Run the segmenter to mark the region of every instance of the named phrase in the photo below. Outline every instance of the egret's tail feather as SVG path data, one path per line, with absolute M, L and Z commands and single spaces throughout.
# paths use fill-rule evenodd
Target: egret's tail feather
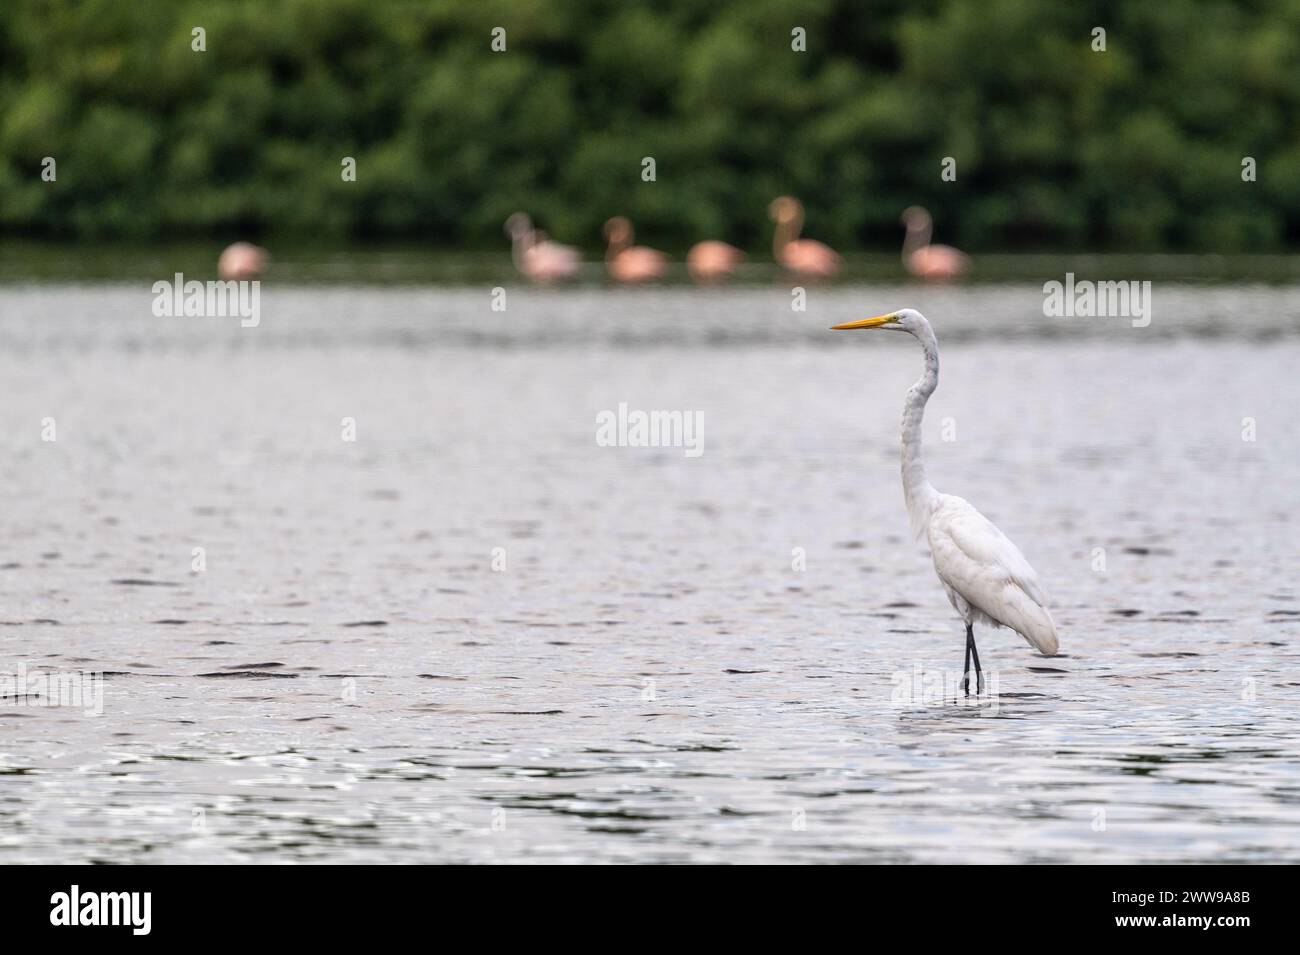
M 1048 609 L 1034 600 L 1018 586 L 1011 584 L 1004 589 L 1002 604 L 996 623 L 1014 630 L 1026 639 L 1029 644 L 1046 656 L 1055 656 L 1060 648 L 1055 623 Z
M 1059 650 L 1059 642 L 1055 627 L 1049 618 L 1049 628 L 1036 637 L 1030 637 L 1031 641 L 1038 650 L 1046 656 L 1055 656 Z
M 1045 607 L 1035 606 L 1037 613 L 1027 614 L 1026 626 L 1022 629 L 1017 627 L 1017 631 L 1033 646 L 1040 652 L 1047 656 L 1055 656 L 1059 649 L 1059 641 L 1054 621 L 1050 613 Z

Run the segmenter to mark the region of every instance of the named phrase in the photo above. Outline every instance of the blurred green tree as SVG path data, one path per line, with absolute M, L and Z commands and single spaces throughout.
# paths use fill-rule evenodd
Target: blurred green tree
M 1236 251 L 1280 248 L 1300 237 L 1300 0 L 1176 0 L 1147 4 L 1030 0 L 404 0 L 136 0 L 7 0 L 0 8 L 0 232 L 11 235 L 87 238 L 257 234 L 408 239 L 480 247 L 498 246 L 505 216 L 524 208 L 559 239 L 595 247 L 607 216 L 629 214 L 647 241 L 674 248 L 710 236 L 757 248 L 768 242 L 767 201 L 787 191 L 805 200 L 811 233 L 845 247 L 888 247 L 900 242 L 899 212 L 917 202 L 933 209 L 942 238 L 976 249 L 1042 247 Z M 57 183 L 39 178 L 47 155 L 58 160 Z M 357 181 L 342 181 L 340 161 L 355 156 Z M 641 161 L 653 156 L 658 180 L 642 182 Z M 1241 162 L 1254 158 L 1258 180 L 1242 182 Z M 506 29 L 506 51 L 490 48 L 495 27 Z M 195 26 L 206 32 L 206 52 L 190 47 Z M 955 182 L 939 176 L 946 156 L 955 161 Z M 1095 27 L 1106 30 L 1105 52 L 1092 48 Z M 807 50 L 791 49 L 794 29 L 802 29 Z

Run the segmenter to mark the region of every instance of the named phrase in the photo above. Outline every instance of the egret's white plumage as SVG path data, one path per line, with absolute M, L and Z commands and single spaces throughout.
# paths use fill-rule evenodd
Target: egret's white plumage
M 978 622 L 1014 630 L 1044 655 L 1056 655 L 1059 645 L 1055 624 L 1046 605 L 1046 597 L 1035 573 L 1017 547 L 990 521 L 963 498 L 938 492 L 929 482 L 921 459 L 921 425 L 926 402 L 937 387 L 939 366 L 937 340 L 927 318 L 912 308 L 834 327 L 838 329 L 875 328 L 905 331 L 915 336 L 923 348 L 925 372 L 907 392 L 902 421 L 902 474 L 905 500 L 914 534 L 928 540 L 936 572 L 950 600 L 968 627 L 968 653 L 974 649 L 971 627 Z
M 1006 627 L 1018 633 L 1043 654 L 1055 655 L 1059 647 L 1055 624 L 1046 606 L 1046 598 L 1034 571 L 1018 549 L 995 525 L 964 499 L 951 495 L 939 495 L 939 503 L 930 520 L 927 532 L 935 568 L 952 604 L 965 621 Z

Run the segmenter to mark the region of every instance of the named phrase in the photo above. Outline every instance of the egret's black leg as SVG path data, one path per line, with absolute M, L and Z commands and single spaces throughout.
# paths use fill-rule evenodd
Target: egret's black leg
M 967 629 L 969 646 L 973 656 L 977 679 L 977 694 L 983 692 L 984 688 L 984 683 L 976 645 L 973 636 L 973 627 L 969 624 Z
M 963 676 L 961 686 L 967 696 L 969 694 L 969 673 L 973 640 L 971 627 L 968 623 L 967 628 L 967 635 Z

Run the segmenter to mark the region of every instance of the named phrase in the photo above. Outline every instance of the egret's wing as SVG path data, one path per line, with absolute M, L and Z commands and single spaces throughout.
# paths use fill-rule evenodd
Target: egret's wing
M 1055 625 L 1047 608 L 1045 595 L 1034 571 L 1017 547 L 991 522 L 964 499 L 946 496 L 929 521 L 928 535 L 937 573 L 943 581 L 988 618 L 1019 633 L 1044 654 L 1056 654 L 1058 647 Z

